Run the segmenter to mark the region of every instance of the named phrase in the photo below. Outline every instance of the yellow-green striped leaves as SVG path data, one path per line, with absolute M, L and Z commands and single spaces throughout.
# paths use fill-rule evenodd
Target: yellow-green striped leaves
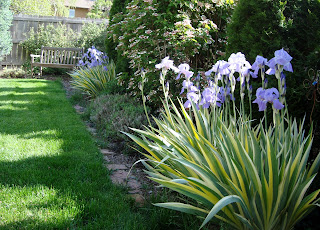
M 311 134 L 304 136 L 303 125 L 291 119 L 280 119 L 279 113 L 277 119 L 277 125 L 270 125 L 267 130 L 262 123 L 253 128 L 249 122 L 241 118 L 236 122 L 230 120 L 231 116 L 220 111 L 197 110 L 193 104 L 191 111 L 186 111 L 181 103 L 179 108 L 172 104 L 170 111 L 168 102 L 164 102 L 165 110 L 160 119 L 155 119 L 158 128 L 148 128 L 144 131 L 135 130 L 139 136 L 127 135 L 147 151 L 144 163 L 151 179 L 194 200 L 193 204 L 173 203 L 155 204 L 159 206 L 193 214 L 205 218 L 201 228 L 212 219 L 217 218 L 238 229 L 270 230 L 279 229 L 290 229 L 316 206 L 318 202 L 317 198 L 320 190 L 307 194 L 308 189 L 318 171 L 320 163 L 320 154 L 309 168 L 307 162 L 312 143 L 312 138 Z
M 79 90 L 84 92 L 92 97 L 96 97 L 99 93 L 106 89 L 107 82 L 108 82 L 116 77 L 115 69 L 115 65 L 113 61 L 111 61 L 106 65 L 107 69 L 105 71 L 104 66 L 100 65 L 95 67 L 89 68 L 84 68 L 80 67 L 80 68 L 75 70 L 71 73 L 69 74 L 72 78 L 71 85 L 75 88 Z

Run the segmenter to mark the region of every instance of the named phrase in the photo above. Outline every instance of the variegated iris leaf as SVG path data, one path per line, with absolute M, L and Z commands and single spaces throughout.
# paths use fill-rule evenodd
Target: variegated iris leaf
M 258 230 L 277 229 L 292 229 L 294 225 L 309 213 L 319 202 L 318 196 L 320 189 L 308 194 L 308 190 L 318 171 L 320 162 L 320 155 L 309 165 L 308 159 L 312 143 L 312 129 L 309 135 L 304 135 L 303 124 L 289 118 L 281 120 L 278 113 L 278 125 L 271 125 L 266 131 L 263 124 L 251 127 L 250 122 L 245 122 L 245 117 L 237 122 L 233 121 L 222 111 L 199 110 L 194 106 L 187 112 L 182 104 L 178 107 L 173 104 L 164 103 L 165 109 L 160 119 L 154 119 L 158 128 L 148 127 L 144 130 L 135 130 L 138 135 L 126 134 L 146 151 L 142 154 L 147 158 L 143 162 L 150 178 L 158 183 L 194 200 L 194 204 L 175 203 L 171 202 L 155 205 L 196 215 L 204 219 L 202 227 L 213 218 L 217 218 L 229 224 L 236 229 L 254 229 Z

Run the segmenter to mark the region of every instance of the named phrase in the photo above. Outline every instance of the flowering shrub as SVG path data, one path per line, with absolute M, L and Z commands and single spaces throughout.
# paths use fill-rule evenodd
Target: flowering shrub
M 108 39 L 113 41 L 117 44 L 116 48 L 118 52 L 129 60 L 129 66 L 134 74 L 129 79 L 120 77 L 120 83 L 126 86 L 132 95 L 138 95 L 140 90 L 136 87 L 139 81 L 140 71 L 143 67 L 148 81 L 145 86 L 146 95 L 150 104 L 159 104 L 159 96 L 162 92 L 157 86 L 158 79 L 154 77 L 154 71 L 153 67 L 157 60 L 169 55 L 175 60 L 181 62 L 188 62 L 200 68 L 205 68 L 209 58 L 213 57 L 217 58 L 222 56 L 225 44 L 224 35 L 226 21 L 231 11 L 231 1 L 219 1 L 219 3 L 212 3 L 212 1 L 191 1 L 187 3 L 183 1 L 134 0 L 128 4 L 126 13 L 121 13 L 114 16 L 108 33 Z M 171 93 L 176 94 L 173 87 Z
M 161 69 L 160 80 L 164 93 L 164 110 L 160 119 L 155 119 L 158 128 L 149 126 L 145 131 L 134 129 L 139 135 L 126 134 L 146 150 L 144 163 L 151 179 L 194 200 L 191 204 L 172 202 L 155 205 L 192 214 L 205 218 L 201 228 L 212 219 L 216 218 L 227 223 L 237 229 L 290 229 L 314 208 L 319 205 L 319 189 L 307 195 L 307 190 L 317 174 L 320 164 L 320 153 L 310 166 L 307 162 L 312 144 L 312 129 L 308 135 L 304 135 L 303 124 L 290 117 L 287 110 L 285 97 L 286 89 L 284 71 L 293 71 L 290 62 L 292 58 L 284 49 L 275 52 L 275 57 L 268 61 L 264 58 L 258 56 L 252 66 L 242 53 L 232 54 L 228 60 L 217 62 L 206 74 L 208 78 L 208 84 L 202 92 L 190 80 L 192 73 L 187 64 L 180 65 L 177 69 L 168 57 L 155 67 Z M 180 108 L 170 102 L 169 87 L 166 83 L 166 73 L 173 70 L 186 78 L 182 89 L 187 91 L 185 104 L 180 99 Z M 245 114 L 244 106 L 246 102 L 257 103 L 260 111 L 266 111 L 271 103 L 273 114 L 273 121 L 268 125 L 266 115 L 257 126 L 251 123 L 251 109 L 249 115 Z M 251 101 L 252 88 L 250 83 L 251 77 L 257 77 L 261 76 L 262 87 L 256 91 L 256 99 Z M 265 79 L 265 67 L 269 67 L 266 73 L 274 76 L 278 82 L 278 88 L 266 88 Z M 236 99 L 235 89 L 238 84 L 239 89 L 240 107 L 238 111 L 234 103 Z

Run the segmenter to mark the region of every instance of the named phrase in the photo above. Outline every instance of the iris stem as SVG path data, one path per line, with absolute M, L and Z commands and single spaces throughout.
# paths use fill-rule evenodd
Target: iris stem
M 144 91 L 143 90 L 144 86 L 143 79 L 141 85 L 142 98 L 144 109 L 148 122 L 150 127 L 152 127 L 149 117 L 146 106 L 145 102 L 146 100 L 144 95 Z

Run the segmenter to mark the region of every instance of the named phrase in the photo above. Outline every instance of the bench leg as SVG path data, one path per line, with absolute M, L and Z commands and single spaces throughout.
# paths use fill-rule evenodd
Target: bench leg
M 31 73 L 33 77 L 34 75 L 33 69 L 34 71 L 33 66 L 31 62 Z

